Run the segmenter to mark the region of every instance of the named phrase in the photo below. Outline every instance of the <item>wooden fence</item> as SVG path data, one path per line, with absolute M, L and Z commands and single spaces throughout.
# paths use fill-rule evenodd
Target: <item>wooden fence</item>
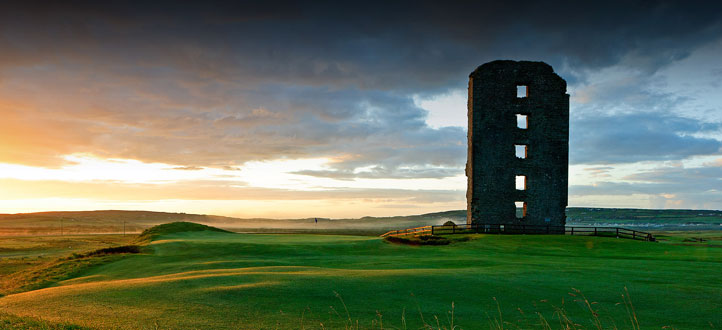
M 654 236 L 650 233 L 630 229 L 615 227 L 562 226 L 542 225 L 504 224 L 463 224 L 461 225 L 453 225 L 425 226 L 413 228 L 390 231 L 381 235 L 381 237 L 396 236 L 412 236 L 435 235 L 464 234 L 478 233 L 499 234 L 559 234 L 597 236 L 624 238 L 649 241 L 655 241 Z
M 433 235 L 432 231 L 434 226 L 424 226 L 420 227 L 406 229 L 396 230 L 390 231 L 379 236 L 382 237 L 393 236 L 407 236 L 409 235 L 414 236 Z

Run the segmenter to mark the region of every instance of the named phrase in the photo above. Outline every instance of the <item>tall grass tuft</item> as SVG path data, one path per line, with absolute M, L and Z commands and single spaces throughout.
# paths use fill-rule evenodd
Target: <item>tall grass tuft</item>
M 631 301 L 627 287 L 625 285 L 624 289 L 624 293 L 622 294 L 622 298 L 630 320 L 631 325 L 633 330 L 639 330 L 640 328 L 639 324 L 634 307 Z
M 568 294 L 575 304 L 568 305 L 569 299 L 562 298 L 559 305 L 551 304 L 551 318 L 540 311 L 533 312 L 527 316 L 521 308 L 515 308 L 521 317 L 516 321 L 505 320 L 500 300 L 492 296 L 496 310 L 491 316 L 487 312 L 488 328 L 494 330 L 534 329 L 555 330 L 600 330 L 609 329 L 616 330 L 620 329 L 615 322 L 614 315 L 624 315 L 624 310 L 616 314 L 605 309 L 597 302 L 588 299 L 582 291 L 573 287 Z M 422 323 L 419 329 L 430 330 L 461 330 L 465 328 L 457 323 L 455 302 L 451 301 L 451 307 L 445 314 L 446 318 L 444 323 L 436 314 L 429 318 L 423 312 L 417 296 L 411 293 L 412 298 L 418 312 L 418 320 Z M 344 325 L 345 330 L 361 330 L 360 321 L 353 318 L 342 296 L 338 292 L 332 291 L 343 308 L 343 314 L 330 305 L 331 310 Z M 622 301 L 615 305 L 624 305 L 629 324 L 621 329 L 642 330 L 628 289 L 625 287 L 621 295 Z M 401 313 L 399 326 L 394 326 L 385 320 L 381 311 L 377 310 L 374 317 L 370 322 L 370 327 L 362 329 L 400 329 L 408 330 L 408 320 L 405 306 Z M 579 306 L 585 313 L 581 316 L 571 314 L 569 308 L 575 308 L 572 306 Z M 301 329 L 305 329 L 305 310 L 301 318 Z M 479 329 L 484 327 L 469 325 L 469 329 Z M 323 323 L 319 323 L 321 329 L 326 329 Z M 670 326 L 664 326 L 663 329 L 675 329 Z M 548 299 L 540 301 L 548 304 Z M 711 322 L 709 328 L 715 328 Z

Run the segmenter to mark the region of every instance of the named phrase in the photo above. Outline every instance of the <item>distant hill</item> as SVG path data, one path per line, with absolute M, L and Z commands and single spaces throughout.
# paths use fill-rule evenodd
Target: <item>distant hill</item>
M 61 234 L 87 233 L 123 233 L 124 223 L 126 232 L 135 233 L 158 224 L 178 221 L 207 222 L 221 223 L 234 219 L 225 217 L 192 214 L 140 211 L 103 210 L 103 211 L 40 212 L 36 213 L 6 214 L 0 214 L 0 235 Z
M 127 233 L 138 233 L 153 226 L 165 223 L 182 221 L 193 222 L 233 231 L 250 232 L 313 232 L 334 233 L 377 234 L 393 229 L 442 224 L 448 220 L 461 224 L 466 222 L 466 210 L 455 210 L 415 215 L 384 217 L 370 217 L 339 219 L 318 218 L 318 223 L 315 218 L 293 219 L 238 218 L 210 215 L 141 211 L 103 210 L 99 211 L 48 212 L 16 214 L 0 214 L 0 235 L 51 235 L 66 234 L 109 233 L 122 233 L 124 226 Z M 718 229 L 722 220 L 722 211 L 714 210 L 668 210 L 571 207 L 567 209 L 568 225 L 613 225 L 631 227 L 659 227 L 685 229 L 693 228 L 706 229 Z
M 141 211 L 104 210 L 97 211 L 49 212 L 14 214 L 0 214 L 0 236 L 15 235 L 57 235 L 61 234 L 122 233 L 125 228 L 125 233 L 139 233 L 150 227 L 171 222 L 193 222 L 233 231 L 250 232 L 317 232 L 336 233 L 377 234 L 394 229 L 409 227 L 440 224 L 450 220 L 460 223 L 465 221 L 465 211 L 451 211 L 409 216 L 383 217 L 368 217 L 348 219 L 311 218 L 295 219 L 237 218 L 210 215 Z

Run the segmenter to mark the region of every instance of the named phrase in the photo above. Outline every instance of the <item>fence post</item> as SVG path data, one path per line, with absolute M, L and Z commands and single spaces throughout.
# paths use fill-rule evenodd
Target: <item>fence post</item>
M 571 236 L 575 235 L 574 234 L 574 227 L 571 227 Z
M 434 227 L 432 224 L 431 229 L 431 234 L 433 237 L 434 233 Z
M 457 226 L 453 225 L 452 226 L 452 234 L 456 233 L 455 232 L 455 227 Z
M 633 231 L 633 239 L 636 239 L 636 231 Z
M 619 228 L 616 228 L 616 237 L 619 238 Z
M 594 227 L 594 236 L 597 236 L 597 227 Z

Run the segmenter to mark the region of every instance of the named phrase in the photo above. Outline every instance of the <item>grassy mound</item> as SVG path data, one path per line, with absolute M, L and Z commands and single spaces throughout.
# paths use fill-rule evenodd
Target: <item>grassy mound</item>
M 209 231 L 231 233 L 228 231 L 210 226 L 189 222 L 174 222 L 155 226 L 143 231 L 138 237 L 138 241 L 143 242 L 150 242 L 157 238 L 158 236 L 176 233 L 186 232 Z
M 94 267 L 121 259 L 123 255 L 141 253 L 143 248 L 143 243 L 149 242 L 162 235 L 181 232 L 213 231 L 218 232 L 228 232 L 221 229 L 199 224 L 187 222 L 174 222 L 153 227 L 146 230 L 138 237 L 137 242 L 141 245 L 127 245 L 104 248 L 82 253 L 73 253 L 69 256 L 42 263 L 8 275 L 0 280 L 0 296 L 46 288 L 54 285 L 59 282 L 73 277 Z
M 74 253 L 70 256 L 65 258 L 61 258 L 29 268 L 23 271 L 10 274 L 0 282 L 0 296 L 9 294 L 35 290 L 48 287 L 60 281 L 73 277 L 77 274 L 91 267 L 117 260 L 124 254 L 141 252 L 141 248 L 136 245 L 117 246 L 116 247 L 104 248 L 81 254 Z

